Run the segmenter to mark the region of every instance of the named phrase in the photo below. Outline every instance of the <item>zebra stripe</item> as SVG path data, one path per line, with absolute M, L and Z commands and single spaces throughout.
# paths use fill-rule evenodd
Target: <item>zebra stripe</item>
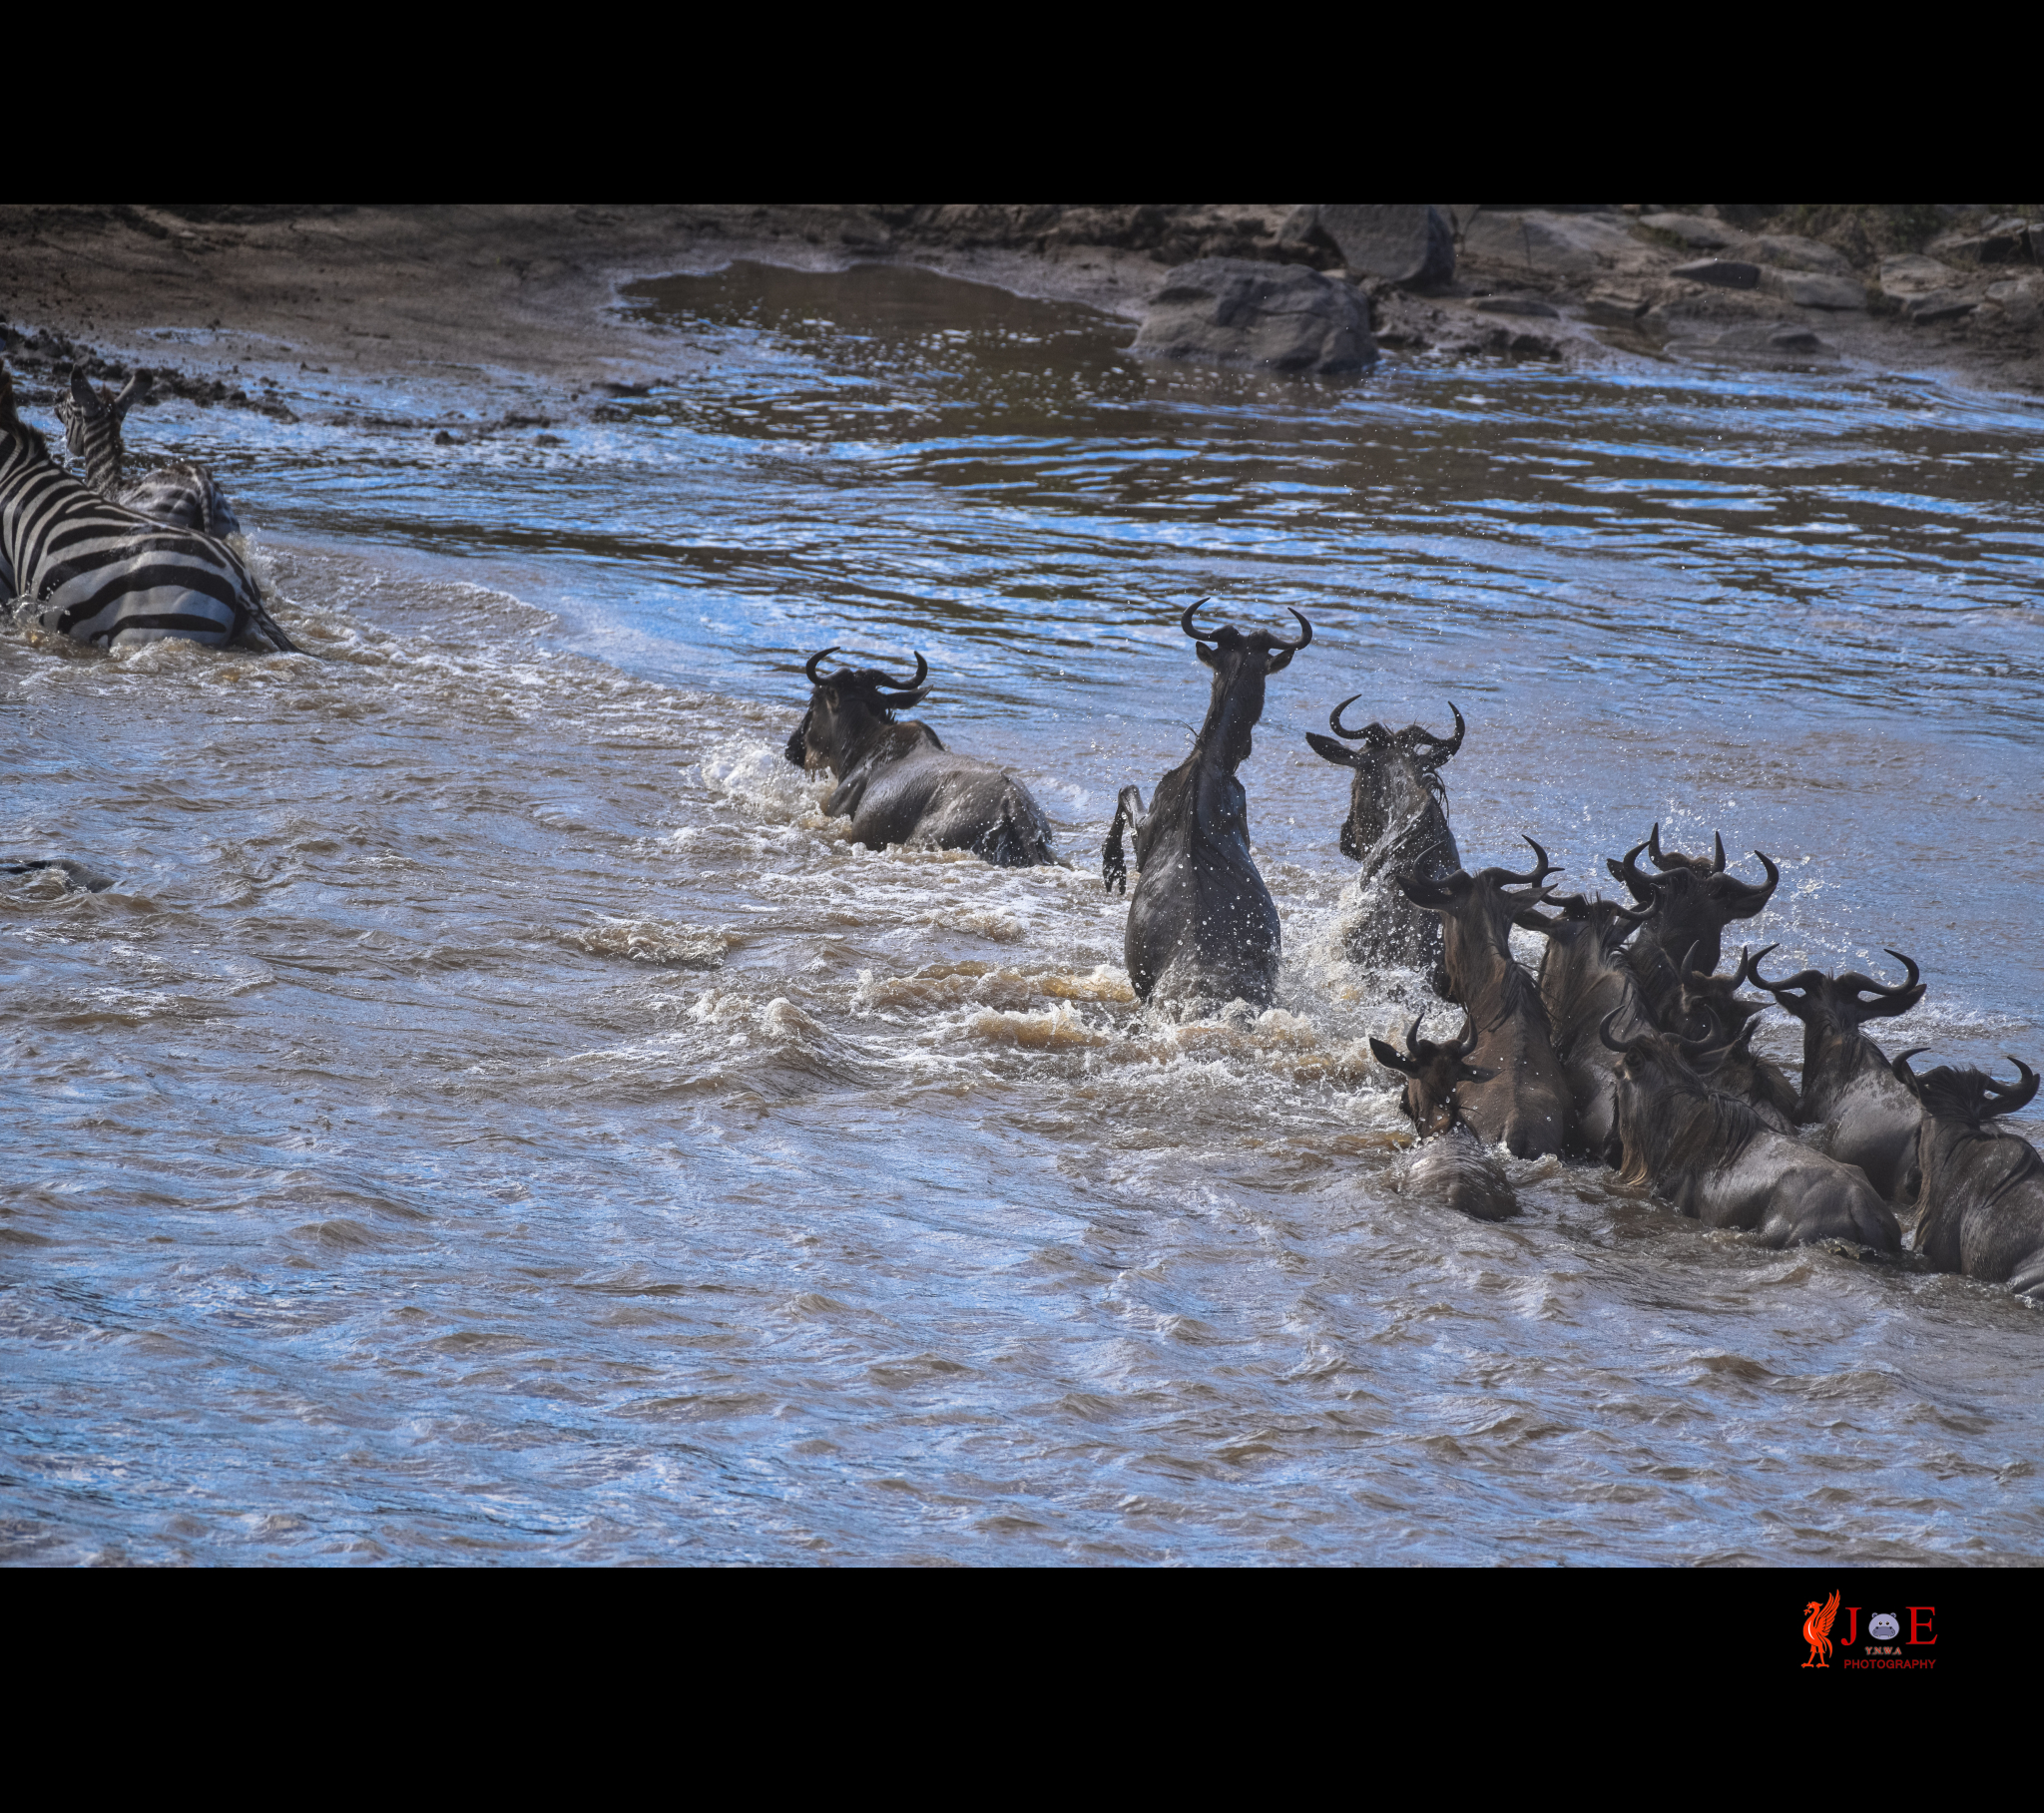
M 74 367 L 67 392 L 56 399 L 56 411 L 65 428 L 68 448 L 85 466 L 86 483 L 100 495 L 170 525 L 195 529 L 220 539 L 242 532 L 240 523 L 217 479 L 208 467 L 187 461 L 172 461 L 151 470 L 132 485 L 126 484 L 123 426 L 127 410 L 150 390 L 150 380 L 140 372 L 131 377 L 117 397 L 104 385 L 96 394 L 83 374 Z
M 283 651 L 293 646 L 270 621 L 252 577 L 238 555 L 224 543 L 197 531 L 173 528 L 99 496 L 50 462 L 41 436 L 18 420 L 10 374 L 0 365 L 0 561 L 12 570 L 17 618 L 84 644 L 108 647 L 179 638 L 221 648 L 256 627 Z

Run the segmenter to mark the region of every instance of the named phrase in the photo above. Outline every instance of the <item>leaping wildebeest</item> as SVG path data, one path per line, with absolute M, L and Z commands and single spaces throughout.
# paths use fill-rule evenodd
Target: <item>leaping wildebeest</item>
M 1714 835 L 1714 855 L 1693 857 L 1661 849 L 1658 821 L 1647 840 L 1629 850 L 1623 859 L 1606 859 L 1612 875 L 1625 883 L 1639 906 L 1660 905 L 1650 931 L 1631 946 L 1631 960 L 1649 1005 L 1665 1030 L 1675 1030 L 1671 1019 L 1680 985 L 1676 965 L 1714 974 L 1722 957 L 1722 931 L 1731 920 L 1752 918 L 1766 908 L 1780 880 L 1780 870 L 1764 852 L 1754 852 L 1769 876 L 1764 884 L 1747 883 L 1728 873 L 1722 834 Z M 1636 865 L 1641 850 L 1647 850 L 1660 873 L 1651 877 Z
M 1368 1043 L 1378 1062 L 1404 1077 L 1399 1109 L 1411 1121 L 1422 1141 L 1408 1173 L 1415 1188 L 1442 1198 L 1450 1208 L 1478 1219 L 1496 1221 L 1518 1213 L 1516 1196 L 1496 1161 L 1461 1118 L 1456 1092 L 1463 1086 L 1490 1081 L 1491 1074 L 1466 1063 L 1477 1041 L 1468 1019 L 1456 1040 L 1443 1044 L 1419 1038 L 1420 1019 L 1415 1018 L 1406 1035 L 1404 1055 L 1374 1036 Z
M 1360 693 L 1339 703 L 1328 715 L 1334 738 L 1309 731 L 1306 740 L 1318 756 L 1352 770 L 1349 810 L 1338 835 L 1341 852 L 1359 863 L 1360 915 L 1345 931 L 1344 942 L 1350 959 L 1369 968 L 1404 967 L 1435 971 L 1441 962 L 1442 938 L 1438 917 L 1409 903 L 1395 883 L 1401 871 L 1430 882 L 1444 879 L 1463 865 L 1447 816 L 1445 786 L 1438 771 L 1461 747 L 1467 725 L 1451 700 L 1455 733 L 1443 738 L 1414 723 L 1395 733 L 1374 720 L 1356 731 L 1347 731 L 1341 715 Z
M 1229 626 L 1203 633 L 1193 626 L 1197 603 L 1185 611 L 1180 626 L 1214 676 L 1207 714 L 1186 760 L 1160 778 L 1147 811 L 1138 787 L 1123 787 L 1103 849 L 1103 887 L 1126 891 L 1123 826 L 1133 828 L 1139 878 L 1125 930 L 1125 961 L 1132 985 L 1140 999 L 1178 1002 L 1242 1000 L 1262 1009 L 1273 1002 L 1280 957 L 1280 929 L 1276 906 L 1251 854 L 1246 795 L 1235 771 L 1253 752 L 1253 732 L 1265 705 L 1266 680 L 1311 642 L 1311 624 L 1293 609 L 1301 633 L 1296 642 Z
M 1520 1158 L 1560 1152 L 1574 1143 L 1571 1088 L 1553 1046 L 1550 1022 L 1534 980 L 1510 953 L 1509 932 L 1515 917 L 1547 900 L 1543 879 L 1555 870 L 1541 845 L 1527 837 L 1539 861 L 1535 872 L 1520 876 L 1492 866 L 1472 875 L 1460 870 L 1437 882 L 1401 875 L 1399 885 L 1409 900 L 1441 916 L 1449 997 L 1464 1008 L 1477 1035 L 1473 1064 L 1492 1073 L 1488 1081 L 1458 1088 L 1457 1099 L 1463 1119 L 1485 1143 L 1502 1142 Z
M 1751 1105 L 1715 1088 L 1692 1067 L 1691 1059 L 1705 1055 L 1700 1044 L 1666 1032 L 1647 1032 L 1622 1041 L 1613 1036 L 1609 1016 L 1598 1033 L 1618 1056 L 1616 1105 L 1623 1180 L 1651 1185 L 1683 1214 L 1712 1227 L 1755 1231 L 1763 1244 L 1774 1248 L 1837 1237 L 1890 1254 L 1900 1249 L 1896 1217 L 1862 1172 L 1766 1126 Z
M 851 818 L 851 839 L 873 849 L 895 844 L 967 850 L 999 866 L 1022 867 L 1056 862 L 1049 823 L 1025 786 L 998 766 L 947 751 L 933 730 L 918 721 L 896 721 L 895 711 L 916 705 L 927 695 L 927 663 L 918 652 L 915 678 L 899 681 L 874 669 L 841 669 L 825 676 L 817 671 L 833 647 L 809 657 L 805 670 L 812 686 L 812 698 L 784 751 L 786 760 L 811 772 L 826 771 L 839 782 L 823 803 L 826 816 Z
M 1861 1169 L 1876 1189 L 1899 1208 L 1911 1205 L 1918 1192 L 1917 1134 L 1923 1114 L 1916 1097 L 1894 1073 L 1886 1056 L 1860 1028 L 1866 1019 L 1900 1016 L 1915 1007 L 1925 993 L 1917 965 L 1908 956 L 1889 950 L 1907 969 L 1905 982 L 1887 986 L 1854 971 L 1831 977 L 1810 968 L 1779 982 L 1769 982 L 1753 963 L 1754 980 L 1803 1024 L 1803 1046 L 1800 1115 L 1810 1145 Z
M 1892 1071 L 1922 1108 L 1917 1149 L 1921 1181 L 1915 1246 L 1936 1268 L 2007 1285 L 2018 1294 L 2044 1302 L 2044 1160 L 2028 1140 L 1990 1122 L 2025 1107 L 2038 1094 L 2039 1076 L 2013 1057 L 2020 1081 L 2001 1085 L 1977 1070 L 1940 1067 L 1917 1078 L 1907 1062 L 1926 1047 L 1896 1057 Z

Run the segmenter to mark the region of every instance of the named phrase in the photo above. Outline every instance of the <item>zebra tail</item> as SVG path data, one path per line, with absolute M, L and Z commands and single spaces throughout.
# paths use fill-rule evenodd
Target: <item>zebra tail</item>
M 258 599 L 250 605 L 251 615 L 256 626 L 270 641 L 278 653 L 307 653 L 295 645 L 273 620 Z

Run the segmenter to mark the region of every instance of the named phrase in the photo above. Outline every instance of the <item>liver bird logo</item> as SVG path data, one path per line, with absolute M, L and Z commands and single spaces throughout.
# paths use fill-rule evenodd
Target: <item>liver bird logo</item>
M 1840 1592 L 1836 1588 L 1822 1604 L 1813 1600 L 1806 1603 L 1802 1634 L 1809 1647 L 1809 1657 L 1801 1667 L 1827 1667 L 1829 1655 L 1833 1646 L 1829 1635 L 1840 1601 Z

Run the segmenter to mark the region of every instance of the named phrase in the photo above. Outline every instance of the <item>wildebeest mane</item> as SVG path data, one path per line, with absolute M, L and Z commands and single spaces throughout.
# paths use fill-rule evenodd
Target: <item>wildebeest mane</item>
M 1635 1091 L 1620 1092 L 1621 1140 L 1624 1159 L 1620 1179 L 1635 1186 L 1652 1184 L 1655 1172 L 1701 1175 L 1731 1164 L 1765 1126 L 1752 1106 L 1717 1091 L 1685 1066 L 1669 1062 L 1663 1055 L 1668 1087 L 1649 1105 L 1640 1104 Z M 1636 1113 L 1643 1105 L 1649 1108 L 1644 1129 L 1635 1124 Z

